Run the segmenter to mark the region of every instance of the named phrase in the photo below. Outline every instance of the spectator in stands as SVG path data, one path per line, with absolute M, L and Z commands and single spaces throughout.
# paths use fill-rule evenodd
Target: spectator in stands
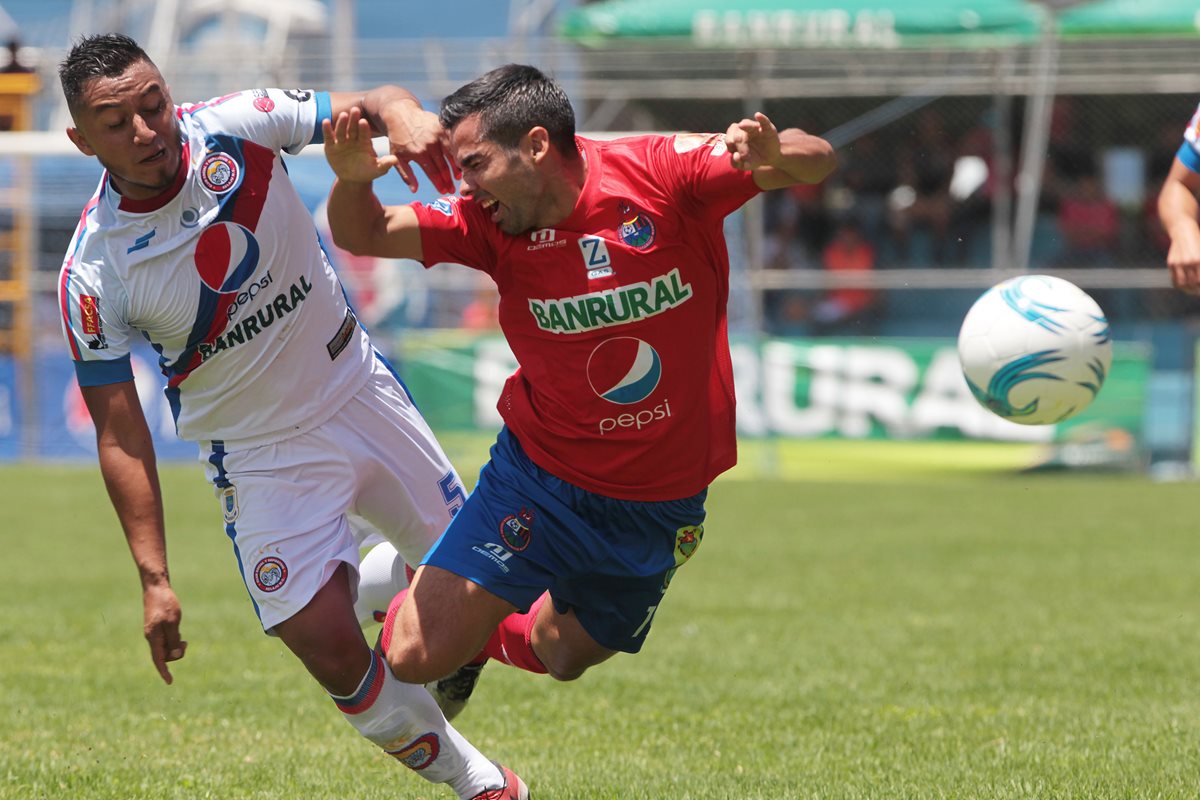
M 840 329 L 848 329 L 861 325 L 871 314 L 877 304 L 877 292 L 868 288 L 837 287 L 828 291 L 812 310 L 811 319 L 815 333 L 828 333 Z M 867 272 L 873 270 L 876 264 L 876 248 L 865 238 L 858 222 L 848 218 L 839 225 L 832 240 L 826 246 L 822 254 L 822 267 L 828 272 Z
M 845 148 L 841 170 L 842 183 L 848 192 L 849 207 L 857 220 L 863 235 L 870 241 L 880 243 L 887 235 L 887 196 L 898 185 L 894 159 L 881 148 L 879 135 L 868 134 Z
M 903 260 L 919 267 L 945 263 L 952 210 L 950 186 L 953 175 L 955 149 L 939 113 L 929 108 L 917 117 L 914 139 L 898 153 L 898 189 L 893 195 L 891 222 L 894 236 Z M 920 253 L 913 245 L 915 230 L 928 237 L 928 250 Z
M 1120 232 L 1120 213 L 1116 204 L 1107 196 L 1095 171 L 1090 170 L 1080 173 L 1061 198 L 1057 220 L 1063 247 L 1058 260 L 1060 266 L 1096 266 L 1113 264 L 1119 246 Z

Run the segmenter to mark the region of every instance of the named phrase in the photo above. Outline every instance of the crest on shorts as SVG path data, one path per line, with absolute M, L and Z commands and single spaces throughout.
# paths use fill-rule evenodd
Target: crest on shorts
M 265 593 L 275 592 L 285 585 L 288 575 L 288 568 L 283 560 L 273 556 L 261 559 L 254 568 L 254 580 L 257 587 Z
M 222 194 L 232 189 L 236 184 L 239 174 L 239 168 L 237 162 L 230 156 L 224 153 L 214 153 L 207 156 L 203 161 L 199 170 L 200 179 L 205 187 L 214 193 Z
M 676 533 L 675 558 L 676 567 L 680 566 L 690 559 L 702 541 L 704 532 L 703 525 L 687 526 L 678 529 Z
M 430 732 L 421 736 L 401 749 L 394 751 L 384 748 L 387 752 L 407 767 L 418 771 L 427 767 L 437 759 L 440 751 L 440 742 L 437 734 Z
M 514 552 L 519 552 L 525 550 L 530 545 L 534 515 L 533 510 L 521 509 L 520 513 L 513 515 L 509 515 L 502 520 L 499 527 L 500 536 L 507 547 Z
M 221 493 L 221 502 L 224 521 L 228 525 L 233 524 L 237 519 L 239 515 L 239 508 L 236 488 L 233 486 L 226 486 Z

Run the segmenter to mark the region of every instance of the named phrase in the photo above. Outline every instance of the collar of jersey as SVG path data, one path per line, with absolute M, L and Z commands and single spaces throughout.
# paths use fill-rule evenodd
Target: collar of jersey
M 149 198 L 138 200 L 129 198 L 119 194 L 113 186 L 114 191 L 120 198 L 118 208 L 122 211 L 137 213 L 148 213 L 160 209 L 177 196 L 185 183 L 189 171 L 190 157 L 190 143 L 186 141 L 182 144 L 180 168 L 175 179 L 169 187 L 159 194 Z M 107 179 L 111 186 L 111 175 Z
M 555 227 L 562 229 L 572 229 L 570 224 L 574 222 L 580 217 L 586 215 L 591 204 L 591 188 L 599 186 L 601 167 L 601 157 L 600 150 L 594 141 L 580 137 L 576 137 L 577 146 L 581 156 L 587 165 L 587 173 L 584 184 L 573 208 L 569 215 Z

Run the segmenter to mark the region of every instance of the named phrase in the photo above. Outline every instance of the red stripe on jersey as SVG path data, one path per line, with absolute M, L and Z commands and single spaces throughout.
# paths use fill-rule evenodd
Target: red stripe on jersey
M 275 154 L 273 150 L 245 140 L 243 144 L 243 167 L 245 171 L 242 183 L 238 189 L 230 219 L 253 232 L 259 222 L 269 189 L 274 167 Z
M 72 331 L 69 297 L 67 289 L 71 270 L 69 266 L 64 266 L 60 276 L 59 299 L 64 322 L 66 337 L 72 352 L 72 358 L 77 361 L 81 359 L 81 354 Z

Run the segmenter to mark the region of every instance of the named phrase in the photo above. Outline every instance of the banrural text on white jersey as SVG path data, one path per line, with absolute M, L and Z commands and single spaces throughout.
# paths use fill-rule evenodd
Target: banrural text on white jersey
M 287 176 L 279 151 L 294 153 L 321 138 L 320 121 L 331 113 L 328 94 L 308 90 L 251 90 L 178 109 L 186 168 L 173 188 L 147 201 L 132 201 L 113 190 L 106 172 L 84 212 L 62 268 L 59 291 L 63 324 L 81 386 L 130 380 L 129 347 L 135 332 L 145 336 L 157 352 L 179 436 L 192 441 L 223 440 L 226 450 L 277 440 L 322 423 L 366 382 L 373 357 L 368 338 L 349 308 L 342 287 L 319 243 L 313 221 Z

